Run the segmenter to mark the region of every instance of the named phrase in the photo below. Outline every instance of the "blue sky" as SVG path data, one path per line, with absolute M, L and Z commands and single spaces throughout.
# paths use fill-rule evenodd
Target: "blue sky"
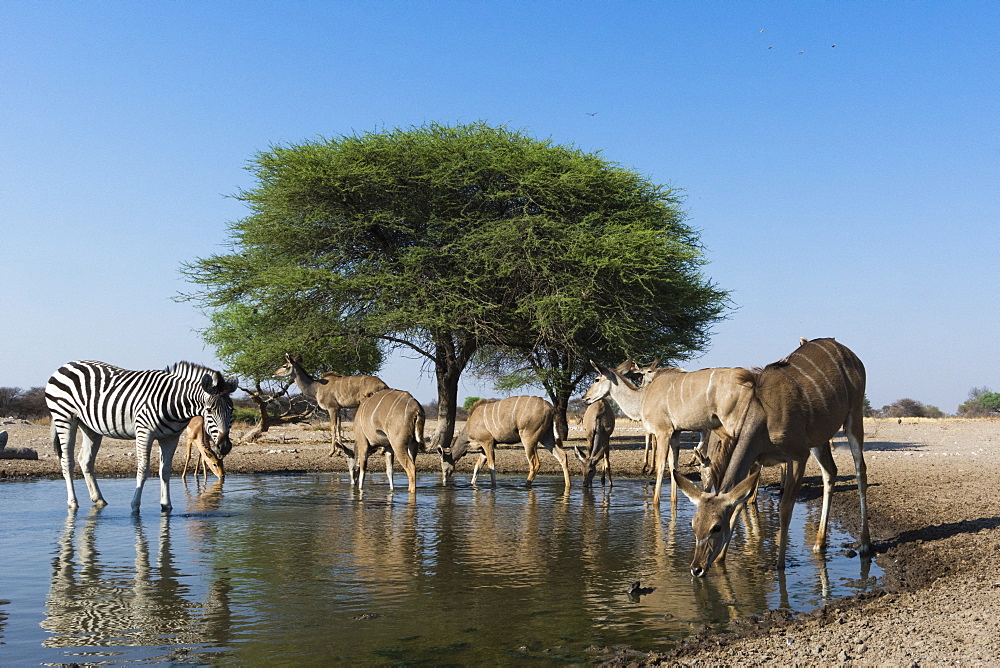
M 1000 248 L 996 226 L 1000 206 L 1000 4 L 988 2 L 317 2 L 73 2 L 0 0 L 0 312 L 0 386 L 38 387 L 62 362 L 98 358 L 130 368 L 160 368 L 181 359 L 217 363 L 197 334 L 206 316 L 172 296 L 192 289 L 177 271 L 183 261 L 226 250 L 226 223 L 247 213 L 230 195 L 252 184 L 244 167 L 255 152 L 304 139 L 403 126 L 485 120 L 595 152 L 686 192 L 685 209 L 707 248 L 706 274 L 732 294 L 735 308 L 713 331 L 711 349 L 685 367 L 764 365 L 792 351 L 801 337 L 834 336 L 857 352 L 868 368 L 868 396 L 876 408 L 906 396 L 953 412 L 974 385 L 1000 390 Z M 394 359 L 380 375 L 426 401 L 435 397 L 433 380 L 413 360 Z M 462 395 L 496 395 L 469 377 Z

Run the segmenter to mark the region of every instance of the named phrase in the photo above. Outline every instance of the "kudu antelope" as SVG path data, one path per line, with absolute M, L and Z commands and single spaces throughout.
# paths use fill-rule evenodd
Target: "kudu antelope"
M 534 396 L 520 396 L 497 400 L 479 400 L 470 410 L 466 425 L 453 441 L 450 448 L 440 449 L 442 471 L 445 481 L 452 476 L 456 463 L 468 452 L 481 447 L 482 452 L 474 468 L 472 479 L 473 485 L 483 462 L 489 465 L 492 486 L 496 487 L 496 478 L 494 448 L 497 443 L 508 444 L 522 443 L 529 466 L 527 485 L 531 485 L 541 465 L 536 451 L 539 443 L 556 458 L 562 469 L 566 487 L 570 486 L 567 455 L 554 433 L 553 420 L 554 409 L 548 401 Z
M 676 470 L 679 447 L 679 434 L 683 431 L 715 431 L 724 442 L 738 433 L 750 396 L 749 388 L 743 384 L 741 373 L 745 369 L 733 368 L 712 368 L 695 371 L 686 371 L 668 366 L 655 376 L 648 385 L 636 386 L 618 370 L 606 368 L 591 362 L 599 375 L 582 399 L 587 403 L 592 403 L 610 395 L 627 416 L 642 421 L 644 429 L 655 437 L 656 479 L 653 502 L 659 502 L 665 467 Z M 671 476 L 671 503 L 676 504 L 676 484 Z
M 583 468 L 583 485 L 589 487 L 592 483 L 598 464 L 603 460 L 604 466 L 602 471 L 601 484 L 605 485 L 605 475 L 610 486 L 613 486 L 610 462 L 610 437 L 615 427 L 615 416 L 609 400 L 606 398 L 588 405 L 582 420 L 587 445 L 586 450 L 586 457 L 578 448 L 574 448 Z
M 392 457 L 398 458 L 407 476 L 409 492 L 413 493 L 416 489 L 415 457 L 424 437 L 425 416 L 422 406 L 410 393 L 401 390 L 385 389 L 362 399 L 355 415 L 354 428 L 356 447 L 353 456 L 349 455 L 349 468 L 353 484 L 357 471 L 357 487 L 362 488 L 368 456 L 380 447 L 386 448 L 386 471 L 391 489 L 393 488 L 392 471 Z
M 756 488 L 755 465 L 775 465 L 786 463 L 782 476 L 782 493 L 779 505 L 779 530 L 777 568 L 784 569 L 790 519 L 806 462 L 812 452 L 821 466 L 824 488 L 821 516 L 813 551 L 825 548 L 830 504 L 837 469 L 828 444 L 842 425 L 855 462 L 860 499 L 861 525 L 859 552 L 864 556 L 871 552 L 866 499 L 867 477 L 862 449 L 864 436 L 862 411 L 866 378 L 864 366 L 851 350 L 831 338 L 806 341 L 785 359 L 768 365 L 763 370 L 743 372 L 743 379 L 751 388 L 751 400 L 743 426 L 737 438 L 724 446 L 725 453 L 712 461 L 712 477 L 717 483 L 717 492 L 706 493 L 678 473 L 673 474 L 676 482 L 697 507 L 692 523 L 697 543 L 690 571 L 696 576 L 704 576 L 731 537 L 731 516 Z
M 223 458 L 216 453 L 209 445 L 210 441 L 208 434 L 204 426 L 204 419 L 200 416 L 196 416 L 190 421 L 183 434 L 187 444 L 187 451 L 181 476 L 184 480 L 191 458 L 193 446 L 198 455 L 198 460 L 195 464 L 194 472 L 197 476 L 200 468 L 203 473 L 206 465 L 220 481 L 225 477 Z
M 642 379 L 642 386 L 647 385 L 659 374 L 674 367 L 660 367 L 660 359 L 655 359 L 649 366 L 643 367 L 630 360 L 626 363 L 629 371 L 640 375 Z M 642 473 L 647 473 L 653 470 L 655 458 L 654 454 L 656 445 L 655 437 L 646 431 L 644 445 Z M 699 436 L 699 441 L 694 450 L 694 459 L 689 463 L 703 467 L 709 451 L 708 447 L 709 431 L 700 431 Z
M 373 376 L 343 376 L 335 372 L 327 372 L 318 379 L 313 378 L 301 365 L 301 355 L 293 355 L 285 353 L 286 362 L 275 371 L 273 375 L 279 378 L 292 377 L 301 394 L 329 413 L 332 439 L 330 453 L 332 457 L 338 448 L 350 457 L 350 450 L 341 443 L 344 439 L 340 412 L 342 408 L 356 408 L 364 398 L 389 387 L 380 379 Z

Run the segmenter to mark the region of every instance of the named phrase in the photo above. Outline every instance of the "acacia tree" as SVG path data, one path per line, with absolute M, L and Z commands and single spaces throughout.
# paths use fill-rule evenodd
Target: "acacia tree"
M 453 435 L 459 378 L 477 352 L 487 346 L 572 352 L 564 367 L 601 351 L 630 350 L 654 331 L 684 350 L 701 346 L 706 328 L 724 309 L 725 296 L 697 272 L 702 260 L 697 234 L 685 224 L 675 192 L 594 155 L 503 128 L 477 123 L 453 127 L 437 125 L 318 140 L 274 148 L 256 155 L 249 165 L 258 185 L 238 194 L 252 214 L 230 225 L 232 252 L 196 260 L 183 270 L 203 290 L 188 297 L 213 310 L 236 304 L 261 311 L 280 308 L 292 324 L 319 312 L 349 342 L 376 341 L 382 348 L 407 347 L 428 359 L 437 377 L 439 416 L 436 444 L 449 443 Z

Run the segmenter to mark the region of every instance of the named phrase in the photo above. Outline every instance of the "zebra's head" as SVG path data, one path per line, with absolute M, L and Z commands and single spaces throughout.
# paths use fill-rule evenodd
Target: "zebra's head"
M 237 379 L 227 379 L 214 370 L 203 375 L 201 385 L 204 395 L 204 407 L 202 413 L 205 428 L 210 438 L 212 448 L 219 457 L 223 457 L 230 452 L 232 445 L 229 435 L 233 412 L 233 403 L 230 395 L 237 389 Z

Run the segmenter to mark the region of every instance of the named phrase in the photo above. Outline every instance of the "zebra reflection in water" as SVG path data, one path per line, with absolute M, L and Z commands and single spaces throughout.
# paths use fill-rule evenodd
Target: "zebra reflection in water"
M 59 551 L 54 559 L 51 586 L 41 627 L 52 634 L 43 643 L 45 647 L 97 647 L 225 644 L 229 641 L 231 621 L 229 597 L 231 586 L 228 576 L 216 577 L 209 586 L 203 602 L 194 601 L 189 586 L 181 583 L 184 577 L 175 566 L 170 537 L 170 517 L 164 516 L 160 519 L 155 566 L 150 564 L 150 548 L 141 519 L 133 519 L 135 534 L 134 571 L 126 566 L 102 559 L 97 536 L 99 514 L 93 511 L 78 528 L 73 515 L 68 516 L 58 544 Z

